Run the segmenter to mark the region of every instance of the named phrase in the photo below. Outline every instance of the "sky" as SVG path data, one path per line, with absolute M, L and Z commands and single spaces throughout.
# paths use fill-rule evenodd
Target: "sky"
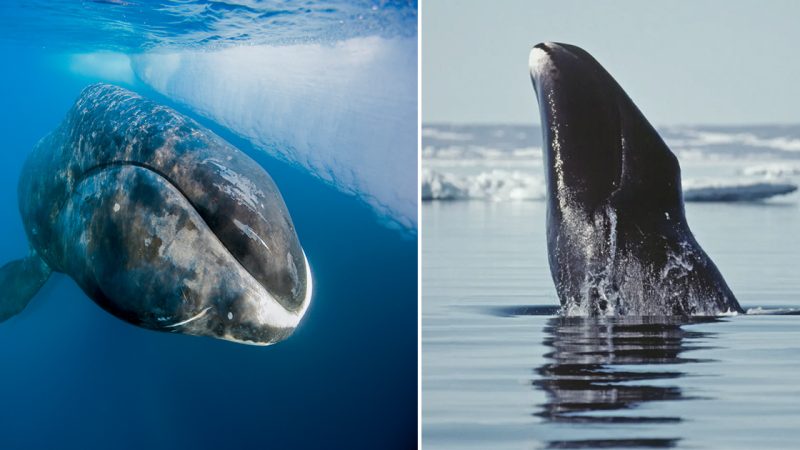
M 528 72 L 528 54 L 531 46 L 543 41 L 565 42 L 582 47 L 594 56 L 615 78 L 654 125 L 716 124 L 723 125 L 787 123 L 800 123 L 800 6 L 800 2 L 775 0 L 767 1 L 714 0 L 690 1 L 637 1 L 425 0 L 421 6 L 422 86 L 422 123 L 539 123 L 538 111 Z

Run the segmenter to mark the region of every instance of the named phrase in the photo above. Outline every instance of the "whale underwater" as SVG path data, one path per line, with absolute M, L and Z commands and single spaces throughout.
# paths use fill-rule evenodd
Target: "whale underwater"
M 289 337 L 306 311 L 313 291 L 309 265 L 280 192 L 265 170 L 245 154 L 189 118 L 127 90 L 107 84 L 95 84 L 85 88 L 59 127 L 39 142 L 26 160 L 18 186 L 19 208 L 31 250 L 28 257 L 11 262 L 0 268 L 0 284 L 5 288 L 0 300 L 0 322 L 20 312 L 54 271 L 69 275 L 95 303 L 123 321 L 151 330 L 213 337 L 241 343 L 268 345 Z
M 549 42 L 536 45 L 529 54 L 530 74 L 538 102 L 543 132 L 547 214 L 546 228 L 549 265 L 563 312 L 567 315 L 600 316 L 676 316 L 715 315 L 743 311 L 715 265 L 694 238 L 685 217 L 678 160 L 647 120 L 609 73 L 587 52 L 575 46 Z

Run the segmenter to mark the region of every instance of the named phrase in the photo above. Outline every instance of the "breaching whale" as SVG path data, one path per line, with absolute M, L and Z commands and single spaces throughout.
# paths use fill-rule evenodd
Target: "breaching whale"
M 655 130 L 609 73 L 588 53 L 575 46 L 556 43 L 541 43 L 530 51 L 530 74 L 538 101 L 542 126 L 547 197 L 547 239 L 550 269 L 563 310 L 567 315 L 625 315 L 648 316 L 683 315 L 712 315 L 743 311 L 717 268 L 695 239 L 685 218 L 678 161 Z
M 311 271 L 282 197 L 270 176 L 252 159 L 204 127 L 171 109 L 116 86 L 95 83 L 84 90 L 60 126 L 37 144 L 25 163 L 18 186 L 19 208 L 31 249 L 29 257 L 6 264 L 0 271 L 4 292 L 0 298 L 0 321 L 20 312 L 53 271 L 63 272 L 73 278 L 88 296 L 113 315 L 138 326 L 154 330 L 215 337 L 231 341 L 264 345 L 283 340 L 293 331 L 309 306 L 312 290 Z

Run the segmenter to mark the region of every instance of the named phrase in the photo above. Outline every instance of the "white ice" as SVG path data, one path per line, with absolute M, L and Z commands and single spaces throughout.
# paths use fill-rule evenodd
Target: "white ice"
M 440 200 L 483 200 L 500 201 L 543 200 L 545 196 L 545 188 L 543 179 L 527 171 L 493 169 L 481 172 L 476 175 L 459 175 L 444 171 L 424 169 L 421 176 L 421 197 L 423 201 Z M 683 181 L 683 193 L 685 201 L 718 201 L 729 202 L 761 200 L 797 191 L 797 185 L 791 182 L 775 180 L 721 179 L 688 179 Z
M 368 37 L 352 39 L 328 45 L 310 44 L 283 46 L 242 46 L 203 51 L 154 52 L 133 56 L 133 70 L 139 78 L 154 89 L 218 123 L 250 141 L 254 146 L 286 161 L 301 166 L 342 191 L 353 194 L 371 206 L 385 222 L 413 231 L 417 224 L 417 39 Z

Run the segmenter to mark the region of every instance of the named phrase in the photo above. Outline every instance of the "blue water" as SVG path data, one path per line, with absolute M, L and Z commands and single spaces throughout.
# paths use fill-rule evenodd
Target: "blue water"
M 417 445 L 417 234 L 389 228 L 368 205 L 293 163 L 275 158 L 239 136 L 134 80 L 121 84 L 188 114 L 239 147 L 265 167 L 280 189 L 313 269 L 315 292 L 306 317 L 289 340 L 270 347 L 253 347 L 212 339 L 152 332 L 126 324 L 97 307 L 67 276 L 55 273 L 24 311 L 0 325 L 0 448 L 120 448 L 408 448 Z M 0 133 L 3 137 L 0 171 L 0 262 L 18 258 L 27 253 L 27 244 L 17 208 L 16 185 L 23 162 L 36 141 L 54 129 L 84 86 L 101 78 L 77 74 L 64 63 L 64 48 L 134 50 L 169 42 L 181 46 L 188 29 L 167 21 L 153 25 L 161 33 L 154 37 L 144 32 L 143 23 L 149 23 L 152 3 L 130 1 L 137 9 L 91 17 L 93 30 L 74 16 L 76 11 L 123 7 L 108 3 L 81 2 L 72 7 L 53 2 L 5 4 L 2 14 L 0 57 L 4 61 L 0 76 Z M 322 29 L 313 39 L 333 39 L 354 34 L 408 32 L 406 16 L 416 16 L 416 4 L 395 6 L 367 28 L 335 34 L 315 21 L 317 12 L 286 13 L 268 23 L 285 40 L 294 34 L 290 27 Z M 333 2 L 318 16 L 321 22 L 337 16 L 340 4 Z M 349 5 L 343 14 L 351 15 L 354 9 L 368 15 L 374 10 L 369 3 Z M 218 16 L 238 7 L 215 1 L 212 8 Z M 97 30 L 98 23 L 127 30 L 119 35 Z M 254 30 L 262 44 L 275 36 Z M 202 17 L 196 17 L 191 26 L 203 30 Z M 234 28 L 247 31 L 237 15 Z M 229 33 L 216 33 L 225 44 Z
M 139 0 L 8 0 L 0 4 L 0 28 L 4 31 L 1 40 L 43 48 L 66 50 L 103 50 L 140 51 L 171 46 L 176 48 L 264 44 L 281 45 L 304 42 L 330 42 L 360 36 L 416 36 L 417 2 L 412 0 L 386 1 L 352 0 L 294 1 L 268 0 L 213 1 L 191 0 L 156 1 Z
M 800 367 L 800 316 L 744 315 L 711 321 L 634 323 L 557 318 L 554 312 L 558 302 L 547 265 L 543 202 L 470 202 L 430 202 L 422 205 L 422 423 L 423 447 L 436 449 L 489 448 L 697 448 L 710 449 L 795 448 L 800 434 L 800 394 L 796 375 Z M 800 241 L 790 238 L 800 224 L 800 211 L 795 204 L 687 204 L 687 217 L 698 240 L 715 261 L 744 308 L 800 307 L 795 263 Z

